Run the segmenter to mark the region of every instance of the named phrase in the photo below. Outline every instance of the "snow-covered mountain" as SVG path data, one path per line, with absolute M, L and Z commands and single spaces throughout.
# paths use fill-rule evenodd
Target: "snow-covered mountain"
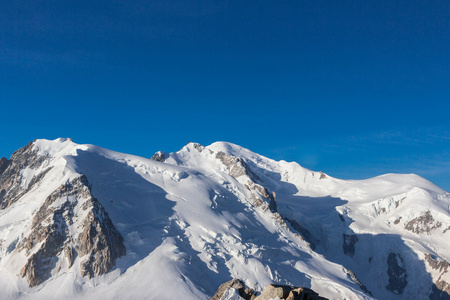
M 37 140 L 14 153 L 10 159 L 0 159 L 0 293 L 2 299 L 52 298 L 87 299 L 170 299 L 181 296 L 186 299 L 209 299 L 223 282 L 236 278 L 242 279 L 246 285 L 260 292 L 269 282 L 308 287 L 329 299 L 450 299 L 450 275 L 447 263 L 450 259 L 450 194 L 419 176 L 390 174 L 366 180 L 350 181 L 335 179 L 323 173 L 310 171 L 293 162 L 271 160 L 234 144 L 218 142 L 206 147 L 191 142 L 176 153 L 158 152 L 150 159 L 119 153 L 95 146 L 74 144 L 70 139 L 58 139 L 53 141 Z

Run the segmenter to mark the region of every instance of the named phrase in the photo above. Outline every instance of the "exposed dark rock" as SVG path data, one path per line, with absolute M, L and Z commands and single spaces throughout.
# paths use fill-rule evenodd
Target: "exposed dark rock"
M 359 280 L 354 272 L 350 270 L 346 269 L 347 274 L 348 274 L 353 281 L 358 284 L 362 291 L 363 291 L 367 294 L 371 296 L 373 296 L 373 295 L 369 289 L 362 283 Z
M 32 254 L 23 268 L 20 275 L 27 278 L 30 287 L 35 286 L 40 284 L 49 278 L 52 267 L 51 261 L 59 254 L 66 238 L 66 234 L 67 224 L 59 222 L 61 216 L 57 213 L 43 212 L 48 209 L 45 204 L 49 205 L 51 200 L 44 202 L 44 204 L 35 216 L 33 220 L 33 229 L 31 234 L 20 242 L 16 248 L 20 251 L 25 249 L 27 256 L 39 243 L 43 242 L 36 253 Z M 45 226 L 43 222 L 45 220 L 51 222 L 49 225 Z
M 327 179 L 326 173 L 325 175 L 323 172 L 320 172 L 320 178 L 319 176 L 320 181 L 322 179 Z
M 443 225 L 439 222 L 434 220 L 434 219 L 430 211 L 426 211 L 419 217 L 415 218 L 410 221 L 405 225 L 405 229 L 413 232 L 417 234 L 425 233 L 430 234 L 432 230 L 433 230 L 442 226 Z
M 248 190 L 252 192 L 251 200 L 254 207 L 260 207 L 264 212 L 269 210 L 273 213 L 278 212 L 276 200 L 276 196 L 275 192 L 269 192 L 267 188 L 257 183 L 257 181 L 261 182 L 260 177 L 253 172 L 247 164 L 244 159 L 232 155 L 228 155 L 221 151 L 216 153 L 216 158 L 220 160 L 227 168 L 228 174 L 237 179 L 239 177 L 244 175 L 248 176 L 249 180 L 246 186 Z
M 0 182 L 0 191 L 1 189 L 0 198 L 0 209 L 4 209 L 8 207 L 14 203 L 22 197 L 31 190 L 34 186 L 38 184 L 52 168 L 51 166 L 43 171 L 33 176 L 27 186 L 22 186 L 22 177 L 19 169 L 18 173 L 9 178 L 12 180 L 5 180 Z M 9 167 L 2 175 L 6 178 L 9 171 Z
M 277 210 L 276 196 L 275 192 L 269 193 L 269 191 L 264 187 L 257 183 L 251 181 L 250 180 L 246 186 L 249 190 L 253 192 L 252 198 L 253 206 L 258 207 L 260 207 L 265 211 L 269 210 L 274 213 L 278 211 Z M 265 201 L 262 200 L 264 199 Z
M 388 200 L 387 204 L 385 201 L 384 203 L 380 200 L 378 200 L 379 209 L 377 210 L 376 211 L 377 215 L 386 214 L 392 211 L 392 203 L 395 207 L 395 209 L 399 207 L 402 202 L 407 198 L 405 197 L 398 199 L 397 197 L 393 197 L 388 199 L 384 198 L 381 200 Z
M 353 257 L 353 256 L 355 252 L 355 245 L 358 241 L 358 237 L 354 234 L 343 234 L 343 248 L 344 254 L 349 255 L 347 256 Z
M 73 264 L 75 257 L 74 249 L 70 246 L 68 246 L 64 248 L 64 253 L 66 258 L 68 262 L 68 267 L 71 268 Z
M 1 158 L 0 159 L 0 175 L 5 171 L 9 164 L 9 162 L 7 158 L 3 157 Z
M 396 225 L 399 224 L 402 218 L 403 217 L 400 217 L 394 221 L 395 226 Z
M 289 295 L 290 291 L 294 288 L 293 287 L 285 285 L 271 284 L 269 284 L 263 291 L 260 295 L 255 298 L 255 300 L 269 300 L 277 297 L 281 299 L 286 299 Z
M 256 298 L 256 295 L 254 289 L 250 288 L 246 288 L 244 291 L 243 295 L 241 295 L 244 299 L 248 300 L 252 300 Z
M 425 256 L 425 260 L 432 269 L 437 270 L 440 272 L 444 273 L 448 272 L 449 263 L 447 261 L 443 260 L 439 260 L 433 257 L 431 254 L 427 253 Z
M 320 298 L 319 294 L 308 288 L 302 287 L 294 287 L 286 285 L 270 284 L 264 289 L 260 295 L 256 296 L 256 294 L 252 288 L 245 289 L 245 285 L 241 280 L 237 279 L 233 279 L 229 281 L 222 284 L 214 295 L 210 300 L 220 300 L 225 293 L 228 289 L 233 288 L 238 291 L 240 296 L 246 300 L 267 300 L 275 298 L 290 300 L 327 300 L 327 298 L 321 297 Z
M 439 260 L 431 255 L 428 252 L 425 256 L 425 260 L 432 269 L 436 270 L 441 273 L 438 279 L 434 282 L 430 296 L 430 299 L 450 299 L 450 284 L 442 279 L 442 275 L 448 272 L 449 264 L 446 260 Z
M 243 294 L 245 290 L 245 286 L 243 282 L 241 280 L 237 279 L 233 279 L 231 280 L 226 282 L 220 285 L 220 286 L 214 295 L 211 299 L 212 300 L 220 300 L 227 289 L 233 288 L 237 290 L 238 290 L 239 294 L 242 296 L 241 294 Z
M 249 180 L 245 186 L 251 193 L 250 199 L 253 206 L 261 209 L 266 212 L 269 211 L 272 213 L 272 218 L 278 223 L 285 228 L 290 229 L 286 223 L 286 219 L 282 215 L 278 213 L 278 209 L 276 199 L 276 194 L 274 191 L 270 192 L 267 188 L 256 182 L 262 182 L 259 176 L 255 174 L 247 164 L 244 159 L 230 155 L 228 155 L 221 151 L 216 153 L 216 158 L 220 160 L 227 168 L 228 174 L 236 178 L 244 175 L 248 176 Z M 295 221 L 288 220 L 299 233 L 309 237 L 304 239 L 313 247 L 314 242 L 311 233 Z M 298 236 L 302 239 L 304 237 Z M 298 224 L 297 228 L 294 227 Z
M 303 239 L 307 242 L 308 242 L 312 250 L 314 250 L 316 246 L 319 242 L 319 240 L 312 235 L 312 233 L 305 227 L 301 225 L 301 224 L 294 220 L 286 218 L 286 219 L 297 232 L 299 232 Z
M 308 288 L 302 287 L 294 287 L 286 285 L 269 284 L 263 291 L 260 295 L 255 298 L 255 300 L 267 300 L 279 298 L 279 299 L 294 300 L 326 300 L 326 298 L 319 296 L 319 294 Z
M 37 150 L 33 147 L 33 143 L 31 141 L 29 144 L 13 153 L 9 161 L 3 160 L 2 168 L 4 168 L 2 172 L 0 172 L 0 209 L 5 209 L 14 203 L 29 191 L 37 184 L 38 184 L 51 168 L 48 168 L 37 174 L 36 174 L 26 186 L 23 183 L 23 178 L 21 174 L 21 171 L 27 168 L 35 170 L 41 167 L 45 161 L 49 160 L 49 157 L 38 155 Z
M 394 202 L 395 206 L 395 208 L 397 208 L 401 205 L 399 204 L 402 203 L 406 198 L 407 197 L 402 197 L 404 198 L 400 199 L 400 201 L 396 201 Z
M 160 162 L 164 162 L 166 159 L 168 155 L 168 154 L 162 151 L 160 151 L 156 152 L 152 157 L 151 160 L 159 161 Z
M 402 294 L 402 293 L 408 282 L 407 279 L 407 274 L 404 263 L 403 259 L 399 253 L 390 252 L 388 256 L 387 262 L 388 268 L 388 275 L 389 281 L 386 289 L 390 291 L 395 294 Z
M 30 287 L 32 287 L 40 284 L 50 277 L 50 264 L 49 262 L 50 258 L 46 258 L 45 261 L 42 261 L 42 252 L 31 255 L 27 262 L 21 271 L 20 276 L 22 277 L 26 277 Z
M 82 276 L 89 276 L 105 274 L 115 265 L 116 259 L 126 254 L 123 238 L 113 225 L 108 215 L 97 199 L 93 198 L 87 178 L 83 175 L 55 190 L 44 202 L 33 218 L 31 233 L 20 242 L 16 248 L 20 251 L 25 250 L 27 255 L 33 252 L 22 270 L 20 275 L 27 278 L 30 287 L 36 286 L 49 278 L 55 262 L 59 259 L 57 257 L 63 250 L 70 268 L 77 256 L 82 257 L 86 255 L 87 259 L 81 263 Z M 75 207 L 84 201 L 82 208 L 89 211 L 85 218 L 81 221 L 80 232 L 75 244 L 75 236 L 72 236 L 68 229 L 78 218 L 74 213 Z M 61 199 L 65 199 L 63 203 L 55 208 L 52 204 Z
M 319 295 L 319 294 L 308 288 L 303 287 L 299 287 L 291 290 L 286 300 L 324 300 L 328 299 L 320 296 Z
M 193 143 L 193 148 L 197 150 L 198 152 L 202 152 L 205 148 L 204 146 L 198 143 Z
M 228 169 L 228 173 L 235 178 L 237 178 L 243 175 L 247 175 L 253 182 L 260 181 L 261 181 L 260 177 L 253 172 L 242 158 L 230 155 L 228 155 L 221 151 L 220 151 L 216 153 L 216 158 L 220 160 L 227 168 Z
M 450 300 L 450 283 L 447 282 L 439 278 L 436 282 L 432 287 L 432 290 L 429 297 L 430 300 Z
M 89 211 L 87 216 L 82 223 L 82 232 L 79 236 L 76 250 L 77 249 L 79 256 L 90 255 L 82 264 L 81 267 L 82 276 L 87 276 L 90 278 L 94 275 L 101 275 L 107 273 L 115 265 L 116 259 L 126 254 L 126 250 L 123 242 L 123 238 L 114 226 L 107 213 L 101 205 L 94 197 L 87 202 Z

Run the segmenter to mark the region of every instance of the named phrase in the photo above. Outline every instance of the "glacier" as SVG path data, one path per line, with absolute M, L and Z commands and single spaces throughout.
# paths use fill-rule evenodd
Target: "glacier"
M 388 174 L 365 180 L 342 180 L 301 167 L 298 163 L 273 160 L 231 143 L 217 142 L 205 147 L 196 143 L 189 143 L 176 153 L 158 152 L 150 159 L 113 151 L 92 145 L 75 144 L 71 139 L 60 138 L 55 140 L 36 140 L 14 153 L 9 160 L 2 160 L 0 168 L 0 293 L 4 299 L 50 298 L 87 299 L 125 299 L 132 298 L 169 299 L 182 296 L 187 299 L 209 299 L 223 282 L 237 277 L 258 292 L 270 283 L 307 287 L 330 299 L 450 299 L 450 275 L 447 269 L 450 258 L 450 194 L 423 178 L 413 174 Z

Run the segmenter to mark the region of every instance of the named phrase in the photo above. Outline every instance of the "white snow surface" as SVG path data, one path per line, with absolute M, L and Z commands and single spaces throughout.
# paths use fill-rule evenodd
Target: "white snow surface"
M 310 171 L 293 162 L 274 161 L 231 143 L 218 142 L 206 147 L 190 143 L 177 152 L 172 154 L 163 162 L 116 152 L 92 145 L 78 145 L 67 139 L 36 140 L 33 147 L 48 159 L 42 167 L 53 166 L 41 183 L 8 208 L 0 211 L 0 293 L 3 299 L 170 299 L 181 296 L 185 299 L 209 299 L 222 283 L 233 278 L 240 278 L 248 286 L 260 291 L 270 283 L 276 283 L 310 287 L 322 296 L 332 299 L 370 299 L 348 275 L 345 269 L 351 269 L 377 298 L 393 299 L 424 295 L 430 291 L 420 292 L 438 273 L 424 267 L 416 272 L 432 273 L 423 281 L 410 277 L 409 288 L 404 294 L 396 295 L 387 291 L 386 259 L 389 252 L 407 249 L 411 255 L 404 258 L 407 264 L 418 256 L 421 260 L 426 252 L 450 262 L 450 230 L 443 232 L 450 224 L 449 216 L 450 196 L 443 190 L 417 175 L 388 174 L 365 180 L 340 180 L 319 172 Z M 115 226 L 124 238 L 127 254 L 118 260 L 115 268 L 107 274 L 89 279 L 80 275 L 78 257 L 71 269 L 60 263 L 60 270 L 52 270 L 54 276 L 39 286 L 31 288 L 19 274 L 26 261 L 25 254 L 14 250 L 15 246 L 29 231 L 33 216 L 47 197 L 62 184 L 81 175 L 85 174 L 92 186 L 92 192 L 108 213 Z M 220 151 L 243 159 L 254 174 L 259 177 L 259 184 L 276 193 L 278 210 L 283 216 L 301 223 L 318 241 L 315 250 L 290 227 L 282 226 L 271 212 L 254 207 L 249 199 L 246 176 L 235 178 L 229 175 L 225 166 L 216 156 Z M 439 227 L 420 234 L 404 229 L 407 223 L 427 211 L 431 212 Z M 353 258 L 342 252 L 342 238 L 343 234 L 359 234 Z M 29 179 L 40 170 L 25 170 L 22 175 Z M 224 299 L 239 299 L 237 294 L 230 290 Z

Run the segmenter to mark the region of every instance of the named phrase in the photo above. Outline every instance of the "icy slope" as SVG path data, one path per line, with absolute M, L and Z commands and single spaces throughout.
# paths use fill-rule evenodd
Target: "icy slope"
M 2 189 L 0 217 L 0 288 L 3 298 L 91 298 L 138 298 L 167 299 L 182 296 L 187 299 L 209 299 L 221 283 L 233 277 L 242 278 L 248 285 L 260 290 L 269 283 L 276 282 L 312 287 L 322 295 L 335 299 L 368 298 L 340 265 L 329 261 L 313 251 L 301 237 L 290 229 L 276 212 L 274 196 L 256 182 L 243 182 L 246 175 L 239 160 L 232 157 L 217 158 L 212 156 L 194 166 L 183 165 L 182 159 L 201 152 L 192 143 L 174 156 L 181 162 L 172 164 L 114 152 L 91 145 L 77 145 L 70 140 L 59 139 L 54 141 L 38 140 L 15 153 L 0 177 Z
M 375 297 L 387 299 L 434 298 L 448 299 L 450 292 L 448 266 L 450 259 L 450 195 L 430 182 L 416 175 L 388 174 L 367 180 L 347 181 L 336 179 L 320 172 L 313 172 L 302 167 L 296 163 L 278 162 L 261 156 L 239 146 L 228 143 L 218 142 L 204 148 L 196 144 L 188 145 L 179 152 L 165 155 L 165 162 L 195 169 L 212 177 L 220 176 L 217 170 L 235 174 L 239 183 L 248 185 L 250 191 L 253 184 L 264 187 L 268 193 L 276 195 L 276 210 L 284 220 L 303 236 L 317 252 L 353 271 L 365 290 L 372 292 Z M 238 158 L 244 169 L 241 173 L 229 168 L 218 153 Z
M 319 172 L 313 172 L 303 168 L 295 163 L 278 162 L 260 156 L 246 149 L 227 143 L 216 143 L 206 148 L 213 151 L 221 151 L 229 155 L 240 157 L 260 184 L 277 194 L 277 210 L 312 246 L 319 253 L 353 271 L 361 283 L 378 298 L 391 299 L 401 298 L 406 299 L 421 297 L 442 298 L 448 299 L 450 294 L 448 266 L 450 259 L 450 195 L 430 182 L 416 175 L 389 174 L 366 180 L 356 181 L 345 181 L 336 179 Z M 205 159 L 199 159 L 197 154 L 187 159 L 182 159 L 188 155 L 182 152 L 170 156 L 166 161 L 198 168 Z

